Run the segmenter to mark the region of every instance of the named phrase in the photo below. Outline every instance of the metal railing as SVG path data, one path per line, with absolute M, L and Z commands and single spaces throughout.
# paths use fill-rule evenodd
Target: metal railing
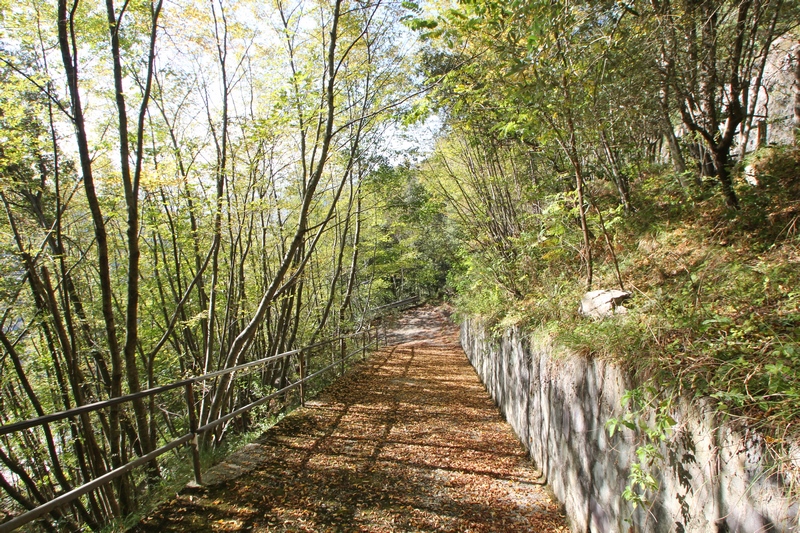
M 156 396 L 175 389 L 184 388 L 189 430 L 186 434 L 172 440 L 146 455 L 141 456 L 53 499 L 0 524 L 0 533 L 10 532 L 60 507 L 65 505 L 174 449 L 187 444 L 191 447 L 194 476 L 197 483 L 202 485 L 202 477 L 198 436 L 224 423 L 295 389 L 299 389 L 300 404 L 305 405 L 306 383 L 340 365 L 343 375 L 346 361 L 360 353 L 365 356 L 368 349 L 380 346 L 380 325 L 366 327 L 361 331 L 239 365 L 142 391 L 11 424 L 0 426 L 0 437 L 32 428 L 42 426 L 138 399 Z M 296 356 L 300 375 L 297 381 L 200 426 L 195 408 L 195 385 L 208 380 L 250 369 L 236 378 L 245 377 L 268 363 Z M 325 367 L 307 375 L 308 355 L 316 348 L 339 343 L 339 357 Z M 361 338 L 361 344 L 354 350 L 347 354 L 347 340 Z M 389 309 L 392 304 L 377 309 Z
M 412 296 L 412 297 L 374 308 L 369 311 L 372 316 L 376 316 L 380 312 L 384 312 L 392 310 L 402 309 L 404 310 L 418 305 L 422 302 L 419 296 Z

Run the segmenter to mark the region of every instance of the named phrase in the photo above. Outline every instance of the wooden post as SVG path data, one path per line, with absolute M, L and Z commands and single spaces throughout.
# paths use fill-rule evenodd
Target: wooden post
M 300 403 L 303 408 L 305 405 L 305 376 L 306 372 L 305 365 L 305 353 L 303 349 L 301 349 L 298 354 L 299 359 L 300 373 L 300 385 L 299 389 L 300 395 Z
M 193 439 L 190 443 L 192 450 L 192 456 L 195 481 L 198 485 L 202 485 L 202 479 L 200 458 L 198 436 L 197 431 L 198 427 L 198 423 L 194 405 L 194 400 L 193 383 L 187 383 L 185 387 L 185 394 L 187 403 L 189 422 L 189 427 L 190 431 L 193 435 Z

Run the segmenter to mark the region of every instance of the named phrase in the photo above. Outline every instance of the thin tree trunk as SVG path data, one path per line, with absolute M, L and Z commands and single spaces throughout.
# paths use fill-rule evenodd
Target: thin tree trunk
M 746 155 L 753 122 L 755 118 L 755 112 L 763 82 L 764 74 L 776 27 L 783 1 L 779 0 L 773 13 L 769 28 L 764 41 L 765 45 L 762 49 L 760 60 L 753 59 L 752 54 L 756 48 L 754 41 L 750 43 L 748 58 L 749 67 L 745 70 L 746 80 L 742 85 L 742 93 L 741 100 L 746 108 L 740 129 L 738 152 L 738 158 L 741 162 Z M 755 61 L 759 61 L 758 72 L 751 86 L 750 82 L 752 77 L 752 71 Z M 756 10 L 766 9 L 762 3 L 756 3 Z
M 107 341 L 112 363 L 111 378 L 111 396 L 121 396 L 123 366 L 117 336 L 113 305 L 113 296 L 111 280 L 108 241 L 105 221 L 95 189 L 92 168 L 92 159 L 89 150 L 88 139 L 80 96 L 77 57 L 73 52 L 77 53 L 73 23 L 73 16 L 77 6 L 77 2 L 73 4 L 71 11 L 67 10 L 67 0 L 58 0 L 58 23 L 59 47 L 67 80 L 71 103 L 72 118 L 75 130 L 84 189 L 94 228 L 97 251 L 97 261 L 101 290 L 101 304 Z M 110 429 L 109 440 L 113 466 L 120 466 L 120 406 L 112 406 L 110 410 Z M 125 506 L 130 499 L 130 495 L 124 492 L 120 496 Z M 112 497 L 112 506 L 119 517 L 119 509 Z
M 361 234 L 361 208 L 362 202 L 360 188 L 360 183 L 356 191 L 357 203 L 355 216 L 356 218 L 353 242 L 353 251 L 351 259 L 350 270 L 345 293 L 339 309 L 339 319 L 340 323 L 344 320 L 345 314 L 350 305 L 355 286 Z
M 733 209 L 738 209 L 739 205 L 738 198 L 733 188 L 732 176 L 728 167 L 729 161 L 729 150 L 724 148 L 711 151 L 716 171 L 717 178 L 720 183 L 727 206 Z
M 800 146 L 800 40 L 796 45 L 794 56 L 795 77 L 793 86 L 794 94 L 794 114 L 793 118 L 794 132 L 794 146 Z
M 215 346 L 215 331 L 217 296 L 219 280 L 219 252 L 221 244 L 222 230 L 222 211 L 224 195 L 226 184 L 228 141 L 228 110 L 230 89 L 229 85 L 227 67 L 227 40 L 228 36 L 227 21 L 224 15 L 224 7 L 221 14 L 223 33 L 220 37 L 215 5 L 212 1 L 212 10 L 217 47 L 217 53 L 222 79 L 223 101 L 221 138 L 217 138 L 210 116 L 209 120 L 217 147 L 216 187 L 212 245 L 211 276 L 211 284 L 209 292 L 207 318 L 207 335 L 205 341 L 205 351 L 203 369 L 203 374 L 211 371 L 211 361 Z M 208 414 L 207 395 L 204 394 L 200 404 L 201 420 Z
M 262 296 L 255 313 L 247 325 L 233 341 L 222 366 L 228 368 L 235 366 L 242 355 L 252 343 L 257 330 L 261 325 L 267 310 L 277 295 L 288 288 L 284 283 L 289 270 L 294 263 L 295 255 L 305 241 L 305 230 L 315 191 L 322 177 L 334 134 L 333 126 L 336 109 L 334 103 L 336 77 L 337 73 L 335 55 L 342 0 L 336 0 L 332 17 L 332 24 L 327 52 L 327 79 L 325 85 L 325 107 L 324 128 L 319 149 L 318 162 L 309 179 L 303 195 L 298 217 L 298 225 L 291 243 L 278 268 L 271 283 Z M 232 378 L 229 373 L 221 377 L 215 389 L 211 405 L 206 416 L 206 420 L 214 420 L 220 412 L 224 399 L 224 394 Z M 302 271 L 302 263 L 290 278 L 289 283 Z
M 685 184 L 683 181 L 683 176 L 686 171 L 686 165 L 680 145 L 672 124 L 667 115 L 662 118 L 663 132 L 665 137 L 666 137 L 671 159 L 673 163 L 673 167 L 681 186 L 685 188 Z
M 126 331 L 123 351 L 129 392 L 136 393 L 142 390 L 136 357 L 138 340 L 139 308 L 139 267 L 141 256 L 139 237 L 140 224 L 139 217 L 139 186 L 143 160 L 143 148 L 145 119 L 151 91 L 154 68 L 157 24 L 161 8 L 161 0 L 151 11 L 152 24 L 150 38 L 147 74 L 137 125 L 136 137 L 135 170 L 131 173 L 127 110 L 124 93 L 122 65 L 119 33 L 121 20 L 117 19 L 113 0 L 106 0 L 106 9 L 111 42 L 111 50 L 120 141 L 119 143 L 121 172 L 127 208 L 127 230 L 128 262 L 126 308 Z M 143 455 L 152 452 L 147 410 L 143 398 L 132 401 L 135 414 L 139 442 Z M 150 477 L 154 482 L 158 477 L 158 466 L 155 460 L 150 463 Z
M 620 197 L 620 202 L 626 212 L 632 211 L 630 200 L 629 186 L 626 178 L 619 168 L 616 156 L 607 139 L 605 131 L 601 130 L 600 137 L 605 155 L 611 169 L 614 182 Z

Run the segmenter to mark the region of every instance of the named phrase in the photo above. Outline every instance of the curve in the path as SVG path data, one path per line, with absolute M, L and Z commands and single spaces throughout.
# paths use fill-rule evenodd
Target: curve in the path
M 137 525 L 135 532 L 200 531 L 237 531 L 494 532 L 523 532 L 568 531 L 560 508 L 536 481 L 538 474 L 528 462 L 525 452 L 495 408 L 459 346 L 456 329 L 437 308 L 422 308 L 403 315 L 390 337 L 400 343 L 376 353 L 303 409 L 294 411 L 265 434 L 257 443 L 248 446 L 224 463 L 204 488 L 186 489 Z

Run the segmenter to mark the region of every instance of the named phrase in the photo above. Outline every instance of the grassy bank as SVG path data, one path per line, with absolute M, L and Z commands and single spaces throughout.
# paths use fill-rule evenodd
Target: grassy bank
M 751 186 L 743 178 L 743 167 L 736 182 L 742 208 L 731 211 L 710 184 L 696 183 L 683 187 L 675 176 L 655 171 L 640 174 L 635 189 L 634 212 L 626 214 L 609 210 L 602 227 L 598 216 L 591 220 L 595 281 L 592 288 L 619 288 L 616 261 L 624 289 L 633 293 L 626 314 L 599 321 L 582 317 L 577 313 L 579 298 L 586 288 L 579 278 L 584 268 L 564 244 L 547 253 L 536 278 L 530 275 L 525 297 L 514 301 L 466 268 L 462 269 L 461 291 L 456 298 L 463 313 L 483 316 L 499 330 L 512 324 L 556 336 L 560 342 L 588 356 L 614 359 L 641 377 L 652 378 L 663 388 L 710 399 L 727 419 L 764 433 L 770 443 L 786 443 L 800 436 L 800 240 L 800 152 L 788 149 L 766 149 L 749 159 L 749 172 L 759 183 Z M 601 188 L 591 184 L 593 204 L 611 206 L 614 198 Z

